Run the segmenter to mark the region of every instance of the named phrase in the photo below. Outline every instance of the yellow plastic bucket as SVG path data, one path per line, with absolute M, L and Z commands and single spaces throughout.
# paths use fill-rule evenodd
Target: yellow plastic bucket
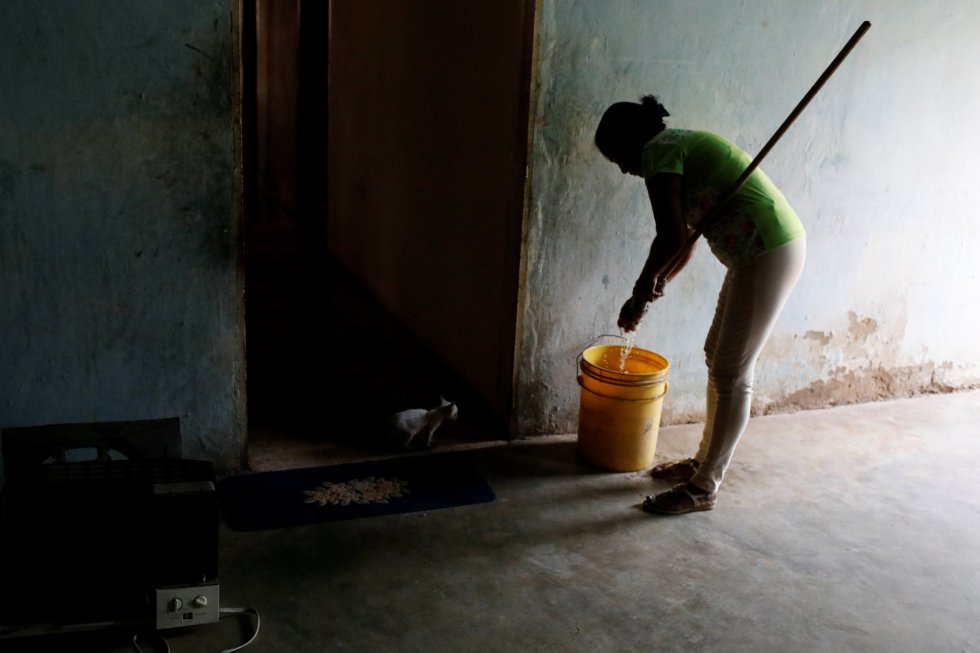
M 577 450 L 579 457 L 589 464 L 617 472 L 637 471 L 652 465 L 657 442 L 663 402 L 668 386 L 669 362 L 660 355 L 637 347 L 633 348 L 622 370 L 619 365 L 624 347 L 619 345 L 601 345 L 587 348 L 580 356 L 578 383 L 581 387 Z

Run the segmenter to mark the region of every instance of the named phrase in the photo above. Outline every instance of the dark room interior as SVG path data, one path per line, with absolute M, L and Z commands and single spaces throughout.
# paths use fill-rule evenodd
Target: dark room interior
M 976 337 L 980 189 L 970 164 L 980 83 L 971 74 L 979 7 L 967 0 L 713 3 L 672 0 L 3 0 L 0 51 L 0 575 L 0 652 L 354 653 L 783 653 L 980 651 L 975 605 L 980 601 L 980 351 Z M 694 494 L 719 382 L 704 343 L 727 271 L 705 243 L 662 298 L 633 285 L 658 230 L 653 191 L 597 148 L 596 124 L 610 102 L 657 92 L 677 133 L 711 128 L 754 155 L 835 52 L 864 20 L 875 26 L 768 159 L 765 168 L 806 223 L 807 263 L 746 385 L 745 430 L 718 492 Z M 638 294 L 655 300 L 626 347 L 616 316 Z M 648 504 L 662 494 L 688 495 L 695 514 L 652 514 Z M 665 462 L 691 472 L 672 479 L 656 472 Z

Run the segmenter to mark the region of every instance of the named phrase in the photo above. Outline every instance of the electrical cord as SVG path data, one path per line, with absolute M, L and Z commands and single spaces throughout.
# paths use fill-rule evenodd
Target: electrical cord
M 259 633 L 261 622 L 261 618 L 258 611 L 253 608 L 221 608 L 219 611 L 219 619 L 227 615 L 250 614 L 254 614 L 256 620 L 254 632 L 248 640 L 241 645 L 221 651 L 221 653 L 233 653 L 241 650 L 252 644 L 256 639 Z M 154 632 L 154 635 L 163 643 L 166 653 L 171 653 L 171 649 L 166 639 L 158 633 Z M 132 641 L 134 649 L 139 653 L 145 653 L 138 643 L 139 634 L 134 634 Z
M 245 648 L 255 641 L 259 633 L 261 623 L 261 619 L 258 611 L 253 608 L 223 608 L 219 610 L 219 620 L 223 615 L 242 614 L 254 614 L 256 619 L 255 628 L 253 634 L 245 643 L 233 648 L 223 650 L 222 653 L 232 653 Z
M 164 645 L 166 653 L 171 653 L 171 650 L 169 644 L 166 639 L 157 633 L 153 633 Z M 137 641 L 139 634 L 134 634 L 132 639 L 132 643 L 135 650 L 139 653 L 144 653 L 142 648 L 139 645 Z

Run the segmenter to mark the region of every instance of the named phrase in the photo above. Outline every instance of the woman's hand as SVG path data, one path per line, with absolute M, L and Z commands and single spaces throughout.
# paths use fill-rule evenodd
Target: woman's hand
M 635 331 L 645 315 L 648 307 L 647 301 L 634 295 L 627 300 L 622 307 L 619 316 L 617 324 L 623 331 L 628 332 Z
M 639 282 L 634 287 L 633 295 L 626 301 L 621 309 L 617 323 L 620 328 L 627 332 L 636 330 L 645 315 L 650 303 L 662 297 L 665 283 L 663 279 L 658 278 L 650 289 Z

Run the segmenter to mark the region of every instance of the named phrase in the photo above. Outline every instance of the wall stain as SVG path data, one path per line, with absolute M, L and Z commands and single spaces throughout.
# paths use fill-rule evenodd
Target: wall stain
M 866 341 L 879 330 L 877 321 L 869 317 L 858 320 L 857 315 L 854 311 L 848 311 L 849 327 L 849 332 L 854 342 L 861 342 Z
M 211 55 L 203 50 L 189 43 L 184 43 L 185 47 L 202 55 L 206 58 L 212 61 L 215 61 L 215 58 Z
M 804 339 L 815 341 L 818 345 L 823 346 L 829 345 L 833 338 L 833 332 L 828 332 L 812 331 L 813 330 L 805 332 Z
M 826 380 L 818 380 L 784 397 L 765 404 L 753 404 L 752 416 L 794 412 L 801 410 L 806 410 L 911 397 L 924 394 L 948 393 L 969 389 L 961 385 L 954 386 L 944 382 L 944 373 L 954 368 L 953 362 L 931 363 L 891 368 L 870 365 L 865 368 L 853 370 L 838 368 Z
M 980 383 L 964 383 L 956 378 L 958 370 L 952 361 L 923 361 L 904 365 L 895 344 L 901 342 L 904 331 L 904 321 L 890 322 L 883 326 L 872 317 L 861 318 L 855 311 L 847 311 L 847 328 L 807 331 L 795 342 L 806 341 L 803 352 L 790 342 L 774 343 L 768 354 L 791 359 L 793 351 L 801 355 L 811 367 L 815 379 L 800 389 L 772 394 L 768 397 L 757 394 L 753 399 L 752 416 L 759 416 L 910 397 L 926 394 L 947 393 L 980 387 Z

